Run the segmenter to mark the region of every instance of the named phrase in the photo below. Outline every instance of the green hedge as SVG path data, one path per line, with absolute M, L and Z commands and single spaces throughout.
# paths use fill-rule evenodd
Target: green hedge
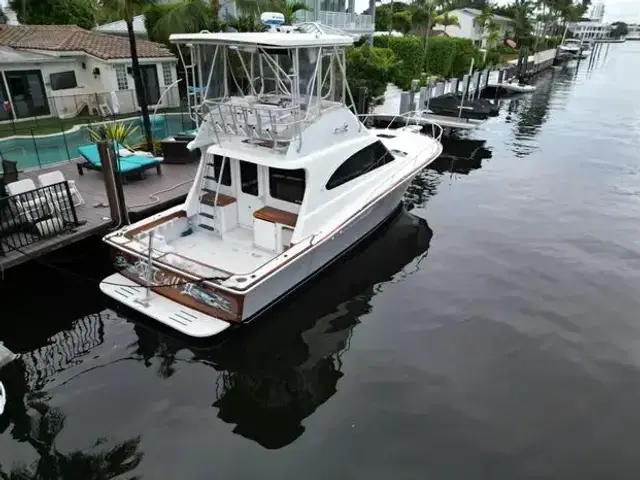
M 426 59 L 425 55 L 425 40 L 415 36 L 393 37 L 379 36 L 374 38 L 374 46 L 379 47 L 389 47 L 395 54 L 400 63 L 394 76 L 393 83 L 403 89 L 409 89 L 411 80 L 420 78 L 423 72 L 440 77 L 458 77 L 468 72 L 472 59 L 475 58 L 477 68 L 481 67 L 482 56 L 471 40 L 451 37 L 442 37 L 430 38 Z
M 398 64 L 396 56 L 392 50 L 385 48 L 370 47 L 368 44 L 358 47 L 351 47 L 347 49 L 347 78 L 351 92 L 357 105 L 361 104 L 361 96 L 365 91 L 365 108 L 361 113 L 367 112 L 372 104 L 374 99 L 383 95 L 389 82 L 393 81 Z

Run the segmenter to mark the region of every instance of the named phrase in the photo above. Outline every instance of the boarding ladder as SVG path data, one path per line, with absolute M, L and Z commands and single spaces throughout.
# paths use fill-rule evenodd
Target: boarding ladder
M 223 161 L 218 178 L 215 177 L 215 155 L 206 153 L 203 177 L 202 177 L 200 201 L 198 205 L 197 218 L 197 223 L 198 227 L 211 231 L 216 231 L 216 207 L 218 203 L 219 190 L 225 169 L 229 168 L 227 159 Z

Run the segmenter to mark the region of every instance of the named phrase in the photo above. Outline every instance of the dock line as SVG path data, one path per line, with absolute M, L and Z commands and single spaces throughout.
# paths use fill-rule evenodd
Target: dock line
M 154 192 L 148 195 L 153 201 L 147 203 L 137 204 L 131 206 L 127 206 L 127 209 L 131 210 L 131 209 L 144 207 L 152 205 L 159 202 L 160 198 L 156 195 L 167 192 L 179 187 L 193 182 L 193 180 L 188 180 L 170 187 L 169 188 Z

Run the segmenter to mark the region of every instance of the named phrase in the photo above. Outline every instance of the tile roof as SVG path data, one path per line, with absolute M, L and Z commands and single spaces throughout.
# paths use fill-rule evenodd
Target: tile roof
M 0 25 L 0 46 L 7 46 L 15 48 L 56 51 L 83 51 L 89 54 L 102 59 L 121 59 L 130 58 L 129 38 L 89 31 L 73 25 Z M 139 58 L 175 57 L 164 45 L 144 40 L 137 39 L 137 50 Z

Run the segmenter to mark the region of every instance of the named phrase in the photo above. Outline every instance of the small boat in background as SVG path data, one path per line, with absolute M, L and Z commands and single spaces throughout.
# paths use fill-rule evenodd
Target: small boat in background
M 425 105 L 433 113 L 437 115 L 459 117 L 467 119 L 485 120 L 499 114 L 499 106 L 491 100 L 483 99 L 463 99 L 463 95 L 458 93 L 451 93 L 430 99 Z
M 561 54 L 569 54 L 577 58 L 581 53 L 582 48 L 582 44 L 581 40 L 575 39 L 566 39 L 563 43 L 559 48 Z
M 508 95 L 508 94 L 531 93 L 535 91 L 536 87 L 533 85 L 528 84 L 522 81 L 517 78 L 511 78 L 513 79 L 503 82 L 499 83 L 495 83 L 489 82 L 487 85 L 488 94 L 494 95 L 495 94 L 499 95 L 502 94 Z

